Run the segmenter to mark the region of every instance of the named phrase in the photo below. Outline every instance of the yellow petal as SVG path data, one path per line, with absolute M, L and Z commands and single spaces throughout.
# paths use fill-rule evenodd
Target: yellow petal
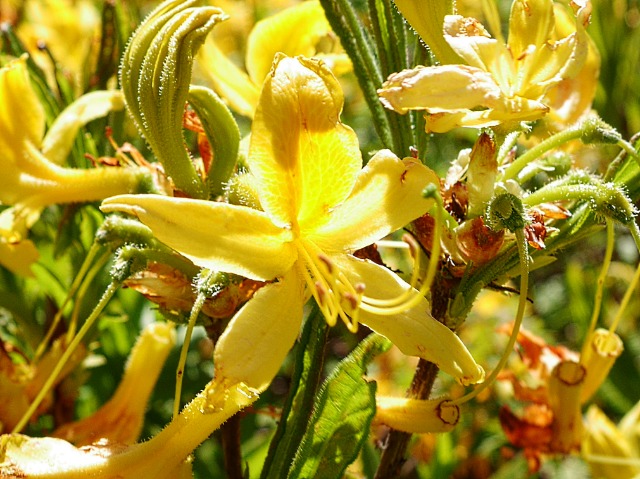
M 317 60 L 279 56 L 274 63 L 272 72 L 265 81 L 252 129 L 248 161 L 250 170 L 256 178 L 256 184 L 262 207 L 278 226 L 288 226 L 320 218 L 347 197 L 361 168 L 362 162 L 356 134 L 350 128 L 340 123 L 339 117 L 343 104 L 343 95 L 339 84 L 331 72 Z
M 26 56 L 10 62 L 0 69 L 0 149 L 2 153 L 1 162 L 16 162 L 19 166 L 25 159 L 22 154 L 25 142 L 30 142 L 38 148 L 42 140 L 45 124 L 43 108 L 31 86 L 26 65 Z
M 242 384 L 222 384 L 213 380 L 184 408 L 178 416 L 153 438 L 143 443 L 127 446 L 120 444 L 101 444 L 79 449 L 64 440 L 49 437 L 33 438 L 18 434 L 0 436 L 0 477 L 56 478 L 61 479 L 110 478 L 127 479 L 152 478 L 157 479 L 180 479 L 190 477 L 190 463 L 188 457 L 196 447 L 223 423 L 240 410 L 254 402 L 258 397 L 258 392 Z
M 443 40 L 442 33 L 443 23 L 446 15 L 453 13 L 454 3 L 452 0 L 394 0 L 395 4 L 405 18 L 422 39 L 429 47 L 433 52 L 437 60 L 442 64 L 455 64 L 460 63 L 460 59 L 447 43 Z
M 349 57 L 346 53 L 317 53 L 312 55 L 323 62 L 337 77 L 353 71 L 353 66 Z
M 42 478 L 47 477 L 76 478 L 81 477 L 82 471 L 106 462 L 105 457 L 78 449 L 71 444 L 64 440 L 50 437 L 34 438 L 19 434 L 0 436 L 0 472 L 3 477 L 19 477 Z
M 623 417 L 618 424 L 618 428 L 620 432 L 626 439 L 632 447 L 632 448 L 637 458 L 640 454 L 640 402 L 637 402 Z
M 581 452 L 590 466 L 593 477 L 603 478 L 634 479 L 640 474 L 640 466 L 637 462 L 637 453 L 627 439 L 611 420 L 595 405 L 591 405 L 586 414 L 584 424 L 584 432 L 581 445 Z M 597 461 L 595 457 L 604 458 L 606 462 Z M 615 463 L 616 459 L 621 459 L 620 465 Z M 635 460 L 636 464 L 631 463 Z
M 491 75 L 480 68 L 461 65 L 447 65 L 434 67 L 417 67 L 411 70 L 406 70 L 391 75 L 378 92 L 382 102 L 386 107 L 403 114 L 409 110 L 427 110 L 433 113 L 464 109 L 470 109 L 486 105 L 490 102 L 497 102 L 503 95 L 499 87 Z
M 552 0 L 515 0 L 512 4 L 509 23 L 508 46 L 514 58 L 520 58 L 532 44 L 535 47 L 541 46 L 546 43 L 550 36 L 555 24 L 553 2 Z
M 106 212 L 121 211 L 135 216 L 152 230 L 156 238 L 185 256 L 201 267 L 238 274 L 255 280 L 271 280 L 289 270 L 296 258 L 295 248 L 288 242 L 292 239 L 291 231 L 275 227 L 263 212 L 245 207 L 207 201 L 168 197 L 157 195 L 123 195 L 104 200 L 101 209 Z
M 520 94 L 529 98 L 539 98 L 546 93 L 547 90 L 565 78 L 565 70 L 567 66 L 572 60 L 576 47 L 577 38 L 574 34 L 551 45 L 546 44 L 541 47 L 532 55 L 526 56 L 523 60 L 520 69 L 521 72 L 522 86 L 519 90 Z
M 459 407 L 445 398 L 426 400 L 381 396 L 376 396 L 376 420 L 396 430 L 411 433 L 431 433 L 450 432 L 457 424 L 460 417 Z
M 291 271 L 276 283 L 269 284 L 257 291 L 253 297 L 233 318 L 218 341 L 214 353 L 215 377 L 219 380 L 234 382 L 241 382 L 260 391 L 265 390 L 277 373 L 285 357 L 298 336 L 303 314 L 304 286 L 295 272 Z
M 426 124 L 424 129 L 428 132 L 446 132 L 456 127 L 468 127 L 475 128 L 488 127 L 511 121 L 529 121 L 541 118 L 549 111 L 548 107 L 540 102 L 520 97 L 502 98 L 495 102 L 494 108 L 483 110 L 463 110 L 450 113 L 446 112 L 437 113 L 425 116 Z
M 347 200 L 335 208 L 324 218 L 324 222 L 307 231 L 302 226 L 304 235 L 328 253 L 344 251 L 354 251 L 370 244 L 397 230 L 428 211 L 434 200 L 422 198 L 422 191 L 429 184 L 439 185 L 439 178 L 432 170 L 412 159 L 399 160 L 390 150 L 380 150 L 368 163 L 360 173 L 353 191 Z
M 195 73 L 203 77 L 210 82 L 213 89 L 229 104 L 230 108 L 241 115 L 253 118 L 260 94 L 259 86 L 253 83 L 246 73 L 241 70 L 218 48 L 213 39 L 209 38 L 198 53 L 195 69 Z
M 484 378 L 484 371 L 475 361 L 458 336 L 428 313 L 430 306 L 427 300 L 422 298 L 416 306 L 400 314 L 390 316 L 375 314 L 362 310 L 358 320 L 378 333 L 388 338 L 406 355 L 420 357 L 437 365 L 441 369 L 465 384 L 481 382 Z M 379 299 L 390 299 L 400 296 L 410 286 L 388 269 L 370 262 L 351 257 L 340 258 L 331 257 L 345 274 L 352 284 L 365 284 L 364 294 L 369 297 Z
M 39 257 L 39 253 L 34 243 L 26 238 L 28 229 L 38 218 L 40 214 L 39 210 L 35 211 L 25 210 L 18 211 L 14 206 L 6 209 L 0 213 L 0 265 L 19 275 L 28 277 L 32 277 L 31 265 L 37 261 Z
M 261 85 L 269 72 L 275 56 L 279 51 L 291 57 L 301 55 L 308 57 L 314 56 L 316 49 L 316 45 L 320 39 L 331 31 L 330 26 L 324 15 L 324 11 L 318 1 L 310 0 L 286 9 L 279 13 L 268 17 L 258 22 L 251 31 L 247 43 L 246 67 L 251 79 L 256 85 Z
M 591 111 L 591 107 L 597 88 L 601 61 L 599 52 L 593 41 L 587 34 L 586 38 L 588 50 L 587 57 L 580 71 L 573 77 L 564 79 L 546 93 L 544 103 L 551 107 L 549 120 L 554 123 L 554 131 L 575 123 Z M 556 14 L 556 33 L 562 36 L 569 35 L 571 31 L 575 30 L 575 22 L 569 22 L 569 14 L 561 7 L 557 5 Z
M 491 37 L 482 24 L 473 18 L 469 18 L 458 15 L 446 15 L 444 25 L 444 38 L 453 50 L 470 66 L 478 68 L 486 71 L 492 71 L 496 62 L 502 56 L 510 56 L 505 47 L 496 40 Z
M 42 152 L 48 160 L 59 165 L 63 164 L 72 147 L 79 129 L 89 122 L 106 115 L 110 112 L 124 109 L 124 101 L 121 90 L 96 91 L 85 94 L 70 105 L 58 116 L 48 131 L 42 143 Z

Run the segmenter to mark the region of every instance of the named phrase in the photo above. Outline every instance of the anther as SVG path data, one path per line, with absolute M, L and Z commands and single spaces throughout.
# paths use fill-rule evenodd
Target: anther
M 316 281 L 315 284 L 315 288 L 317 295 L 317 299 L 320 307 L 322 307 L 326 304 L 327 291 L 322 284 L 318 281 Z
M 357 297 L 351 293 L 349 292 L 345 292 L 342 296 L 349 304 L 351 308 L 351 311 L 355 311 L 359 306 L 359 301 Z
M 318 254 L 318 258 L 321 262 L 321 263 L 325 265 L 328 274 L 332 276 L 334 273 L 333 263 L 331 261 L 329 257 L 324 254 Z

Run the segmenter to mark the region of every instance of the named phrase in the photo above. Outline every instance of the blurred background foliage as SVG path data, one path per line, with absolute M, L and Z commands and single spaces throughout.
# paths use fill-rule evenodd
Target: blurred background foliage
M 46 107 L 48 123 L 75 98 L 91 90 L 116 87 L 118 62 L 130 33 L 157 2 L 110 0 L 0 0 L 2 35 L 0 39 L 0 65 L 26 51 L 31 55 L 30 72 Z M 67 320 L 72 307 L 63 305 L 64 298 L 88 251 L 103 217 L 95 205 L 50 206 L 31 230 L 31 238 L 40 248 L 40 259 L 33 269 L 34 278 L 19 278 L 0 266 L 0 340 L 13 346 L 14 358 L 25 361 L 32 356 L 59 308 L 63 307 Z M 527 477 L 527 464 L 520 452 L 509 446 L 497 418 L 502 399 L 499 387 L 467 405 L 460 425 L 450 434 L 415 436 L 406 478 L 504 478 Z M 111 396 L 116 387 L 129 352 L 142 327 L 161 315 L 155 307 L 135 292 L 121 289 L 86 341 L 90 353 L 82 367 L 58 386 L 59 407 L 29 427 L 29 434 L 50 431 L 61 420 L 90 413 Z M 605 247 L 604 230 L 559 256 L 553 265 L 533 273 L 531 303 L 524 326 L 552 343 L 579 350 L 591 315 L 596 281 Z M 589 32 L 601 53 L 602 65 L 594 109 L 627 139 L 640 130 L 640 2 L 636 0 L 592 0 L 594 8 Z M 635 295 L 619 331 L 626 348 L 594 400 L 615 422 L 640 399 L 640 378 L 640 299 Z M 517 298 L 489 290 L 481 295 L 461 335 L 478 361 L 489 368 L 496 363 L 507 339 L 495 329 L 513 319 Z M 250 477 L 257 477 L 287 390 L 291 364 L 285 364 L 279 377 L 253 408 L 242 413 L 242 447 Z M 131 142 L 147 159 L 152 156 L 122 112 L 89 124 L 78 137 L 68 163 L 81 168 L 94 159 L 115 155 L 105 132 L 107 123 L 117 144 Z M 247 35 L 256 21 L 289 5 L 294 0 L 221 0 L 215 4 L 230 14 L 231 19 L 213 30 L 234 60 L 241 64 Z M 606 325 L 616 310 L 639 257 L 627 232 L 619 229 L 600 322 Z M 142 438 L 152 436 L 170 420 L 179 343 L 167 362 L 149 404 Z M 343 121 L 356 129 L 365 155 L 380 147 L 354 76 L 341 77 L 346 97 Z M 212 374 L 212 345 L 201 328 L 194 334 L 187 361 L 182 401 L 186 402 L 198 392 Z M 375 362 L 370 374 L 380 382 L 380 388 L 401 395 L 410 382 L 413 366 L 394 349 Z M 450 134 L 427 137 L 425 154 L 430 165 L 442 172 L 460 149 L 472 145 L 475 133 L 457 131 Z M 223 477 L 222 453 L 216 436 L 197 450 L 194 470 L 197 478 Z M 536 477 L 576 478 L 589 477 L 588 467 L 577 457 L 546 463 Z M 102 262 L 90 289 L 82 293 L 78 317 L 85 318 L 109 283 L 109 261 Z M 352 349 L 354 340 L 338 327 L 332 328 L 326 363 L 328 368 Z M 359 461 L 348 470 L 347 477 L 371 477 L 378 458 L 373 441 L 366 446 Z M 476 0 L 458 0 L 458 7 L 464 14 L 472 10 L 481 17 Z M 436 390 L 443 391 L 459 387 L 440 378 Z M 510 1 L 499 0 L 500 11 L 506 19 Z M 601 170 L 616 152 L 603 151 Z M 364 10 L 365 0 L 353 0 L 355 7 Z M 247 132 L 249 121 L 238 117 L 239 124 Z M 409 40 L 416 46 L 416 37 L 409 32 Z

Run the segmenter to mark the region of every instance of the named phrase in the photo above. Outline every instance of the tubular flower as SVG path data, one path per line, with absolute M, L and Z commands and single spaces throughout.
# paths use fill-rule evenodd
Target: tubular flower
M 401 160 L 386 150 L 375 155 L 364 169 L 355 132 L 338 121 L 344 100 L 337 80 L 322 61 L 278 55 L 266 80 L 254 119 L 247 163 L 262 209 L 207 201 L 151 195 L 124 195 L 104 200 L 102 208 L 105 212 L 121 211 L 137 216 L 159 239 L 204 268 L 237 274 L 257 281 L 269 281 L 235 315 L 217 344 L 214 354 L 216 377 L 232 383 L 240 382 L 261 391 L 270 383 L 299 332 L 304 303 L 313 295 L 330 326 L 341 320 L 354 332 L 360 321 L 394 342 L 404 353 L 430 360 L 464 383 L 480 382 L 484 373 L 455 334 L 428 314 L 429 305 L 424 297 L 390 271 L 371 262 L 355 258 L 350 253 L 384 237 L 427 211 L 433 202 L 420 196 L 425 186 L 439 181 L 432 171 L 412 159 Z
M 257 23 L 248 36 L 245 63 L 247 72 L 242 71 L 223 52 L 215 42 L 215 35 L 208 38 L 198 55 L 199 73 L 211 83 L 213 87 L 228 103 L 233 110 L 242 115 L 252 118 L 258 103 L 262 83 L 269 72 L 274 55 L 279 51 L 291 56 L 301 55 L 320 58 L 330 65 L 335 74 L 350 70 L 351 66 L 345 54 L 332 52 L 322 53 L 318 51 L 319 43 L 331 34 L 331 28 L 325 17 L 323 9 L 317 0 L 303 2 L 264 19 Z
M 125 444 L 136 443 L 142 429 L 147 404 L 162 368 L 175 342 L 174 326 L 166 323 L 151 323 L 142 332 L 130 354 L 122 379 L 111 399 L 92 415 L 78 421 L 65 424 L 56 430 L 53 435 L 67 440 L 79 446 L 92 444 L 99 440 Z
M 242 384 L 228 385 L 219 384 L 214 379 L 163 430 L 147 442 L 131 445 L 101 442 L 93 445 L 77 448 L 65 440 L 51 437 L 33 438 L 20 434 L 8 434 L 0 436 L 0 477 L 15 478 L 40 478 L 83 479 L 89 477 L 99 479 L 135 479 L 140 478 L 173 479 L 192 478 L 189 454 L 216 429 L 234 414 L 256 400 L 256 392 Z
M 44 111 L 31 85 L 26 66 L 26 56 L 9 63 L 0 70 L 0 165 L 3 173 L 0 177 L 0 204 L 14 206 L 3 212 L 0 228 L 0 264 L 17 272 L 28 273 L 28 265 L 38 257 L 24 237 L 28 228 L 36 221 L 42 208 L 52 204 L 93 201 L 117 194 L 137 191 L 143 188 L 149 177 L 148 170 L 141 168 L 112 168 L 80 169 L 66 168 L 61 166 L 72 146 L 76 134 L 82 125 L 109 112 L 124 106 L 119 92 L 94 92 L 81 98 L 67 108 L 52 125 L 48 133 L 44 136 L 45 120 Z M 20 253 L 22 260 L 16 268 L 16 258 L 10 258 L 14 252 Z
M 544 98 L 549 90 L 564 80 L 575 77 L 584 65 L 588 50 L 588 38 L 584 28 L 589 18 L 590 6 L 588 2 L 578 10 L 574 32 L 556 40 L 553 0 L 514 0 L 511 10 L 508 40 L 506 45 L 491 37 L 483 25 L 473 18 L 466 18 L 459 15 L 446 15 L 444 21 L 444 37 L 455 53 L 465 61 L 466 65 L 451 64 L 428 67 L 421 66 L 391 75 L 378 92 L 385 107 L 404 114 L 409 110 L 427 110 L 426 131 L 445 132 L 456 127 L 489 127 L 512 121 L 531 121 L 543 117 L 549 110 Z

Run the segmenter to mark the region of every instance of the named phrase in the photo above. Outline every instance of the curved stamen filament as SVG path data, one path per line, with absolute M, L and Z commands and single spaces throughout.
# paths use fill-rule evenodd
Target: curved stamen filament
M 427 293 L 430 286 L 429 282 L 424 282 L 419 290 L 415 287 L 418 283 L 421 264 L 421 258 L 419 246 L 414 238 L 409 235 L 404 235 L 403 240 L 409 247 L 411 255 L 414 259 L 414 264 L 409 288 L 405 289 L 400 295 L 390 299 L 379 299 L 363 296 L 363 309 L 376 314 L 394 314 L 409 309 L 417 304 L 421 299 Z M 398 306 L 402 308 L 400 311 L 397 310 Z
M 439 251 L 434 251 L 435 255 L 431 260 L 427 269 L 427 277 L 418 290 L 421 267 L 421 250 L 416 240 L 411 235 L 405 235 L 403 239 L 404 243 L 409 249 L 414 260 L 414 265 L 409 287 L 393 298 L 385 299 L 373 298 L 365 295 L 365 284 L 359 283 L 353 284 L 341 270 L 332 262 L 331 258 L 310 241 L 301 240 L 298 247 L 302 261 L 298 262 L 300 271 L 322 313 L 330 326 L 334 326 L 339 316 L 350 332 L 356 332 L 359 322 L 358 318 L 360 309 L 373 314 L 382 315 L 395 315 L 411 309 L 421 302 L 429 290 L 436 268 Z M 434 242 L 439 243 L 439 238 L 434 238 Z
M 335 266 L 329 258 L 311 242 L 303 242 L 299 249 L 305 260 L 300 269 L 307 284 L 322 313 L 330 326 L 334 326 L 339 316 L 351 332 L 356 332 L 358 324 L 358 312 L 361 304 L 362 288 L 354 287 L 347 279 Z

